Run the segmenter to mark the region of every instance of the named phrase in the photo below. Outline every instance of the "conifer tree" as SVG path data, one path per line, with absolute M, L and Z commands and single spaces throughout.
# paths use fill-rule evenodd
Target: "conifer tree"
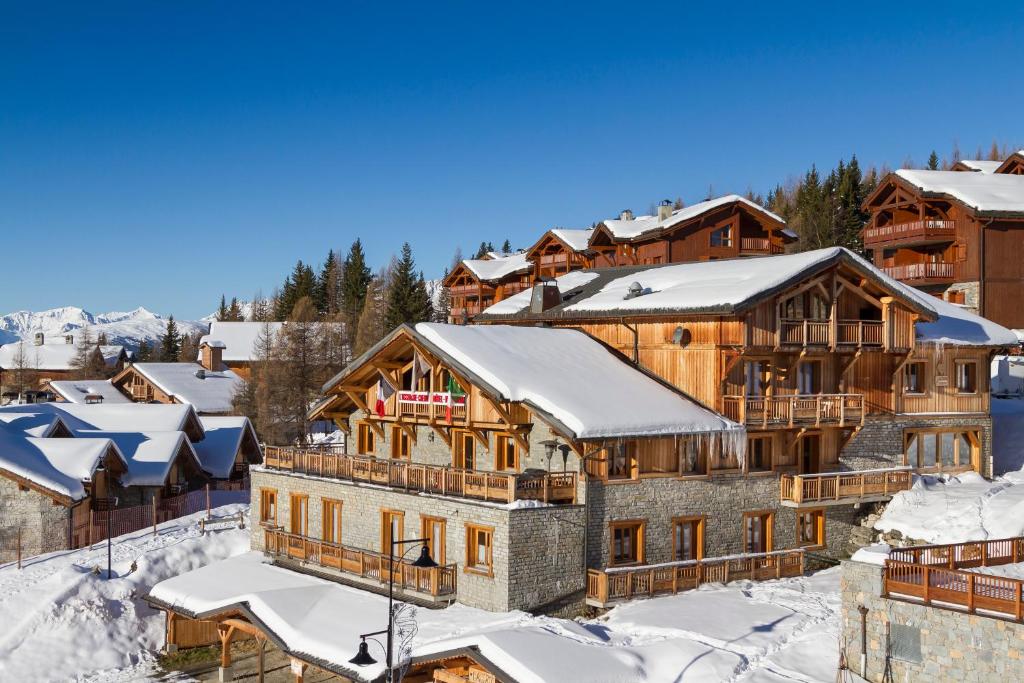
M 353 341 L 357 334 L 358 324 L 366 302 L 368 287 L 372 279 L 372 273 L 366 262 L 365 254 L 362 248 L 361 241 L 357 238 L 351 246 L 345 259 L 341 274 L 340 293 L 340 303 L 342 318 L 345 325 L 345 330 L 350 346 L 354 346 Z
M 150 362 L 153 357 L 153 349 L 151 344 L 146 340 L 141 340 L 139 344 L 138 349 L 135 354 L 135 362 Z
M 446 274 L 452 271 L 460 265 L 464 259 L 462 251 L 460 247 L 456 246 L 455 252 L 454 252 L 451 263 L 449 267 L 446 271 Z
M 338 284 L 337 275 L 339 264 L 337 257 L 331 248 L 314 283 L 313 302 L 321 318 L 334 315 L 337 311 L 337 288 Z
M 431 311 L 430 300 L 422 273 L 417 274 L 410 244 L 407 242 L 402 245 L 401 255 L 397 262 L 386 296 L 387 302 L 384 321 L 384 326 L 386 333 L 404 323 L 415 323 L 431 319 Z
M 933 170 L 938 170 L 939 166 L 939 159 L 937 154 L 935 150 L 932 150 L 928 160 L 928 169 Z
M 228 320 L 228 309 L 226 303 L 226 299 L 224 294 L 222 294 L 219 306 L 216 315 L 216 321 L 223 321 Z
M 355 337 L 352 343 L 354 356 L 360 355 L 380 340 L 386 333 L 384 325 L 384 289 L 387 283 L 388 275 L 386 271 L 382 271 L 379 276 L 371 280 L 367 290 L 364 307 L 359 317 Z
M 501 247 L 501 252 L 504 254 L 508 254 L 512 253 L 512 249 L 511 244 L 509 239 L 505 239 Z
M 256 322 L 265 322 L 270 320 L 271 314 L 269 302 L 264 298 L 261 290 L 257 290 L 253 297 L 249 315 L 249 321 Z
M 192 334 L 182 334 L 180 338 L 181 340 L 179 352 L 177 359 L 178 362 L 193 363 L 197 361 L 199 354 L 199 342 L 200 334 L 196 333 Z
M 92 364 L 92 359 L 93 351 L 98 349 L 89 327 L 85 326 L 79 331 L 75 354 L 69 364 L 76 379 L 96 379 L 89 376 Z
M 238 301 L 237 297 L 232 297 L 227 313 L 227 321 L 239 322 L 244 319 L 239 301 Z
M 180 354 L 181 346 L 181 337 L 176 323 L 172 314 L 168 319 L 164 333 L 159 340 L 159 358 L 160 362 L 177 362 Z
M 312 267 L 304 264 L 300 258 L 294 267 L 292 272 L 286 279 L 282 287 L 280 295 L 275 305 L 275 319 L 284 321 L 290 314 L 298 300 L 304 297 L 312 297 L 314 293 L 315 275 Z
M 436 304 L 433 308 L 433 320 L 436 322 L 447 323 L 451 313 L 451 304 L 450 291 L 448 287 L 444 286 L 444 282 L 447 278 L 449 272 L 446 268 L 444 275 L 437 284 L 440 291 L 437 293 Z

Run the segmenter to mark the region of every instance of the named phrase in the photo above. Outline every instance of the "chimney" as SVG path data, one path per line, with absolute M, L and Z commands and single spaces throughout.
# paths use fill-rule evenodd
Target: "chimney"
M 634 219 L 634 215 L 631 209 L 625 209 L 620 212 L 619 216 L 619 220 L 624 221 L 630 221 Z
M 45 340 L 43 332 L 36 332 L 34 335 L 34 346 L 40 346 L 44 345 L 44 340 Z
M 544 312 L 561 303 L 561 297 L 559 288 L 557 282 L 552 279 L 542 279 L 534 286 L 531 297 L 530 312 L 535 314 Z
M 222 342 L 214 340 L 204 341 L 201 345 L 201 359 L 200 363 L 205 370 L 214 371 L 219 371 L 222 367 L 222 354 L 225 346 Z
M 73 345 L 74 343 L 74 338 L 73 334 L 69 334 L 65 335 L 65 343 L 69 345 Z
M 673 206 L 671 201 L 667 199 L 661 201 L 658 207 L 658 220 L 663 221 L 670 217 L 673 211 Z

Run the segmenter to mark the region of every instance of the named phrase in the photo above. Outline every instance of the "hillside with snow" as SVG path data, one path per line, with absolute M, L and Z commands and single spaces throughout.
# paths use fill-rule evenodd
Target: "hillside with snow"
M 134 350 L 143 341 L 153 344 L 163 335 L 166 327 L 166 318 L 141 307 L 132 311 L 93 314 L 79 307 L 61 307 L 38 312 L 19 311 L 0 316 L 0 345 L 22 339 L 31 340 L 37 332 L 42 332 L 48 341 L 60 342 L 67 333 L 74 333 L 87 327 L 93 336 L 105 334 L 109 344 L 126 346 Z M 187 334 L 199 333 L 204 335 L 208 330 L 208 325 L 202 321 L 188 321 L 176 320 L 180 332 Z

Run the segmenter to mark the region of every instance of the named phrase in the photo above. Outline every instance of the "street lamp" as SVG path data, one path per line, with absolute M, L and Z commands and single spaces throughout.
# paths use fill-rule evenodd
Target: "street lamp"
M 360 642 L 357 653 L 348 663 L 360 666 L 366 666 L 377 662 L 369 653 L 367 637 L 379 643 L 371 637 L 386 634 L 386 664 L 385 681 L 389 683 L 393 680 L 393 599 L 395 552 L 395 547 L 400 545 L 422 543 L 420 555 L 410 566 L 421 568 L 433 568 L 439 566 L 431 557 L 428 545 L 431 539 L 425 538 L 418 539 L 390 540 L 389 557 L 388 624 L 385 630 L 360 635 Z M 408 548 L 399 558 L 400 563 L 412 548 Z
M 114 504 L 110 501 L 114 500 L 109 495 L 109 487 L 110 483 L 106 475 L 107 470 L 101 457 L 96 467 L 95 472 L 104 475 L 104 487 L 106 490 L 108 503 L 107 508 L 107 548 L 108 552 L 107 573 L 107 579 L 111 579 L 112 571 L 111 567 L 112 561 L 112 543 L 111 539 L 112 529 L 112 508 Z

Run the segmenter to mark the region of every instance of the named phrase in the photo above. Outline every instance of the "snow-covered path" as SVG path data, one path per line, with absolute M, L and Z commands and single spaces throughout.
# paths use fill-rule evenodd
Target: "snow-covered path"
M 160 525 L 154 538 L 151 529 L 116 538 L 112 547 L 114 579 L 105 580 L 107 543 L 97 544 L 94 548 L 53 553 L 28 560 L 20 571 L 12 563 L 0 569 L 0 681 L 126 680 L 145 676 L 151 669 L 154 651 L 163 644 L 163 618 L 141 600 L 153 584 L 175 575 L 249 550 L 249 532 L 226 522 L 201 537 L 197 523 L 206 511 Z M 248 505 L 230 505 L 213 510 L 214 518 L 247 513 Z M 136 561 L 138 569 L 129 575 L 131 562 Z M 91 571 L 96 566 L 102 569 L 98 576 Z

